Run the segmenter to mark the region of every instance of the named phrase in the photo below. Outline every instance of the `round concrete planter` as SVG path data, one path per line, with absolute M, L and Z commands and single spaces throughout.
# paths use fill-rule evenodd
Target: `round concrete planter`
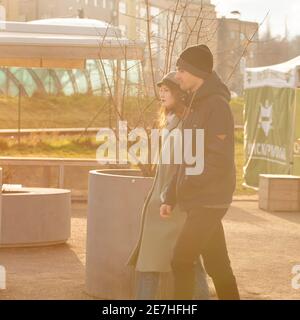
M 87 232 L 86 283 L 86 289 L 88 294 L 103 299 L 132 299 L 134 290 L 134 273 L 133 268 L 126 267 L 126 262 L 138 238 L 139 232 L 141 211 L 146 197 L 152 185 L 153 179 L 148 177 L 142 177 L 139 170 L 100 170 L 98 171 L 91 171 L 89 175 L 89 186 L 88 209 Z
M 49 245 L 63 243 L 67 241 L 70 236 L 71 222 L 71 199 L 69 190 L 57 189 L 35 188 L 21 188 L 20 190 L 2 193 L 2 213 L 0 239 L 0 247 L 11 247 L 34 246 Z

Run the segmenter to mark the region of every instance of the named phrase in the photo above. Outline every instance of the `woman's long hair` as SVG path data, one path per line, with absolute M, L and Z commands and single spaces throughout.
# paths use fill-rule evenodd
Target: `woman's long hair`
M 165 107 L 161 106 L 161 107 L 158 113 L 158 125 L 160 129 L 165 127 L 167 123 L 167 116 L 168 112 L 175 113 L 178 118 L 181 118 L 184 113 L 184 112 L 186 105 L 185 106 L 186 94 L 177 86 L 172 84 L 172 83 L 167 82 L 163 84 L 166 85 L 170 90 L 175 100 L 175 104 L 169 112 Z

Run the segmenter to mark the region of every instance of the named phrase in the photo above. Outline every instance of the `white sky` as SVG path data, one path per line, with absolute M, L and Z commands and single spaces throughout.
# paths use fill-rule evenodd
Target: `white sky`
M 216 5 L 217 12 L 221 15 L 230 16 L 230 11 L 237 10 L 241 12 L 241 20 L 247 20 L 261 22 L 270 9 L 269 19 L 272 35 L 285 35 L 285 25 L 286 21 L 290 36 L 300 35 L 300 0 L 211 0 L 212 4 Z M 266 26 L 266 22 L 260 31 L 264 32 Z

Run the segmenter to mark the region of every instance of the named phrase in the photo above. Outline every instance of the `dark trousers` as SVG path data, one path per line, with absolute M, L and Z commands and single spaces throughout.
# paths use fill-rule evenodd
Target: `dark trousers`
M 202 255 L 203 260 L 206 271 L 213 280 L 217 294 L 219 299 L 226 300 L 239 300 L 239 294 L 236 282 L 230 263 L 227 250 L 224 232 L 221 219 L 222 220 L 228 209 L 202 208 L 194 209 L 188 212 L 185 224 L 176 244 L 172 261 L 172 266 L 175 283 L 174 299 L 179 300 L 192 300 L 194 289 L 195 268 L 194 267 L 199 255 Z

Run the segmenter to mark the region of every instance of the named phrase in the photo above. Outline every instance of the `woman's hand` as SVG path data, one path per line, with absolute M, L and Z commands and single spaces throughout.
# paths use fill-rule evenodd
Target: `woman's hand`
M 162 204 L 160 208 L 160 216 L 165 219 L 168 218 L 172 217 L 171 216 L 172 211 L 172 207 L 171 206 L 166 204 Z

